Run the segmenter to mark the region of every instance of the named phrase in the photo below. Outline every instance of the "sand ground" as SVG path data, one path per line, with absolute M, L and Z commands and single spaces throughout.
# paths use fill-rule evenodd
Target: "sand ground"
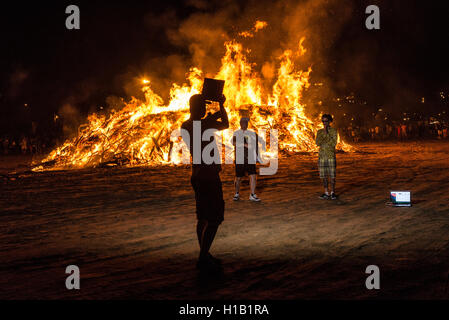
M 449 143 L 434 141 L 421 142 L 360 144 L 356 153 L 338 154 L 338 201 L 324 201 L 317 198 L 321 191 L 316 165 L 316 154 L 300 154 L 281 159 L 278 174 L 258 178 L 258 194 L 262 199 L 261 203 L 250 203 L 248 182 L 243 185 L 241 201 L 233 202 L 233 166 L 225 166 L 222 175 L 226 207 L 225 218 L 212 248 L 213 254 L 224 260 L 224 275 L 216 278 L 201 278 L 194 266 L 199 251 L 195 233 L 194 195 L 189 182 L 190 169 L 186 167 L 126 168 L 94 169 L 38 173 L 26 173 L 30 157 L 0 157 L 0 299 L 392 299 L 449 299 Z M 386 206 L 391 189 L 412 190 L 412 208 L 397 208 Z M 81 272 L 81 289 L 68 291 L 65 287 L 65 267 L 72 264 L 77 265 Z M 377 264 L 381 273 L 381 290 L 365 289 L 365 267 Z

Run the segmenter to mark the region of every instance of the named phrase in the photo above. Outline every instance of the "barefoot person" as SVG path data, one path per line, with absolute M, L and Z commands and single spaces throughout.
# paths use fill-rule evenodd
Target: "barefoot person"
M 320 177 L 323 181 L 324 189 L 324 193 L 319 197 L 322 199 L 330 199 L 334 200 L 338 198 L 335 193 L 336 161 L 335 149 L 337 142 L 337 130 L 329 125 L 333 120 L 331 115 L 327 114 L 323 114 L 322 121 L 325 128 L 318 130 L 316 138 L 316 145 L 319 146 L 319 155 L 318 164 Z M 330 178 L 331 192 L 329 192 L 328 186 Z
M 218 270 L 220 261 L 212 256 L 209 251 L 219 226 L 224 219 L 224 203 L 222 189 L 222 185 L 219 174 L 221 167 L 220 163 L 216 163 L 206 164 L 203 160 L 203 151 L 204 147 L 215 143 L 213 136 L 207 141 L 202 141 L 203 134 L 207 129 L 220 130 L 228 129 L 229 125 L 227 113 L 224 107 L 225 98 L 223 95 L 219 102 L 220 106 L 220 111 L 203 118 L 206 112 L 206 102 L 202 95 L 198 94 L 191 97 L 189 102 L 191 115 L 189 119 L 182 124 L 182 136 L 184 141 L 187 145 L 193 158 L 191 182 L 195 195 L 196 202 L 197 228 L 196 228 L 200 251 L 197 267 L 202 270 Z M 200 124 L 200 134 L 194 132 Z
M 257 202 L 260 201 L 255 192 L 256 186 L 256 178 L 257 174 L 256 167 L 256 163 L 258 155 L 258 144 L 260 139 L 254 131 L 248 129 L 249 118 L 245 117 L 241 117 L 240 124 L 241 128 L 233 133 L 232 142 L 235 148 L 235 171 L 236 175 L 235 182 L 235 194 L 233 200 L 236 201 L 240 199 L 240 194 L 239 194 L 242 177 L 247 173 L 250 179 L 250 186 L 251 192 L 249 200 Z M 238 153 L 240 153 L 240 158 L 238 157 Z

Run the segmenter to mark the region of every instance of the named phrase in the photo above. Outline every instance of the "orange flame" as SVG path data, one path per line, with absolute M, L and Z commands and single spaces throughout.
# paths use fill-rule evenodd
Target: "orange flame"
M 241 36 L 245 38 L 250 38 L 254 37 L 254 33 L 257 33 L 258 31 L 263 29 L 268 25 L 267 22 L 258 20 L 257 22 L 256 20 L 254 27 L 252 28 L 252 32 L 250 31 L 243 31 L 239 33 L 239 36 Z
M 188 83 L 183 85 L 173 84 L 170 93 L 169 105 L 164 105 L 163 99 L 151 89 L 151 81 L 147 79 L 142 80 L 145 101 L 143 102 L 133 97 L 122 110 L 114 111 L 107 117 L 95 114 L 89 115 L 87 124 L 80 127 L 78 135 L 52 151 L 34 171 L 91 167 L 101 165 L 135 165 L 180 164 L 181 157 L 172 146 L 180 140 L 170 138 L 172 131 L 179 128 L 182 122 L 189 118 L 188 105 L 189 98 L 194 94 L 200 93 L 203 79 L 203 72 L 197 68 L 192 68 L 187 75 Z M 215 78 L 225 80 L 224 92 L 231 128 L 221 134 L 225 143 L 231 140 L 233 130 L 237 128 L 240 116 L 244 113 L 250 116 L 250 126 L 259 129 L 277 129 L 279 133 L 279 146 L 281 150 L 289 152 L 305 151 L 310 152 L 318 151 L 315 142 L 315 134 L 320 126 L 305 115 L 302 99 L 304 90 L 310 86 L 309 77 L 312 70 L 296 70 L 292 58 L 302 56 L 306 51 L 303 46 L 305 38 L 301 38 L 296 51 L 286 50 L 279 56 L 277 73 L 274 85 L 268 90 L 264 87 L 261 75 L 254 69 L 255 65 L 248 61 L 243 46 L 234 40 L 225 43 L 226 52 L 222 60 L 222 65 Z M 345 151 L 350 151 L 352 147 L 340 141 L 337 147 Z M 267 26 L 266 22 L 258 21 L 253 29 L 257 31 Z

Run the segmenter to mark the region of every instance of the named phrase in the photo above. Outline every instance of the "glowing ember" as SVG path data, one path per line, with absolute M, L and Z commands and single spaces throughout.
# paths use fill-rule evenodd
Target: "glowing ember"
M 187 76 L 188 84 L 178 85 L 173 83 L 170 93 L 170 102 L 165 106 L 163 99 L 151 89 L 151 81 L 147 79 L 142 80 L 145 102 L 132 98 L 121 111 L 114 111 L 107 117 L 93 114 L 88 117 L 88 123 L 80 128 L 78 136 L 68 141 L 54 150 L 34 170 L 52 170 L 89 167 L 104 165 L 136 165 L 179 164 L 182 160 L 173 145 L 180 142 L 176 139 L 169 139 L 172 131 L 178 129 L 183 121 L 189 117 L 188 102 L 191 96 L 202 91 L 203 71 L 192 67 Z M 240 115 L 245 112 L 251 119 L 250 126 L 259 129 L 277 129 L 279 133 L 279 148 L 285 152 L 316 151 L 315 134 L 321 125 L 307 118 L 304 112 L 304 106 L 301 102 L 304 90 L 310 86 L 309 77 L 312 70 L 296 70 L 292 59 L 301 56 L 307 51 L 303 46 L 304 38 L 298 44 L 296 51 L 286 50 L 278 58 L 278 66 L 275 84 L 269 89 L 264 88 L 260 74 L 254 70 L 254 65 L 248 61 L 245 54 L 250 50 L 244 50 L 241 44 L 235 41 L 225 42 L 226 52 L 222 60 L 222 65 L 215 78 L 225 80 L 224 93 L 227 99 L 225 105 L 228 111 L 231 128 L 223 132 L 223 142 L 228 143 L 232 136 L 232 131 L 238 128 Z M 253 29 L 254 33 L 267 26 L 266 22 L 257 21 Z M 340 141 L 337 147 L 348 152 L 351 147 Z
M 254 33 L 258 32 L 258 31 L 263 29 L 268 25 L 267 22 L 263 21 L 256 21 L 256 22 L 252 30 L 253 30 L 253 32 L 249 31 L 244 31 L 239 33 L 239 37 L 240 36 L 247 38 L 252 38 L 254 35 Z

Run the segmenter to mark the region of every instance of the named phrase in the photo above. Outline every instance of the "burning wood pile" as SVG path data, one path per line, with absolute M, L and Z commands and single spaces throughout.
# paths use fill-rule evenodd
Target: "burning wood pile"
M 182 122 L 190 116 L 188 102 L 191 95 L 201 92 L 203 80 L 203 72 L 197 68 L 192 68 L 187 77 L 188 83 L 181 86 L 174 84 L 170 92 L 170 101 L 168 105 L 164 105 L 163 99 L 152 90 L 150 81 L 144 80 L 145 101 L 140 101 L 134 98 L 121 110 L 111 112 L 109 116 L 90 115 L 86 124 L 81 127 L 77 136 L 51 152 L 42 162 L 35 165 L 33 171 L 54 170 L 104 166 L 175 164 L 181 163 L 181 156 L 173 144 L 182 143 L 180 139 L 171 137 L 173 131 L 179 128 Z M 316 152 L 315 135 L 319 125 L 308 118 L 304 112 L 304 106 L 301 101 L 304 90 L 308 88 L 311 70 L 296 70 L 293 60 L 304 54 L 305 50 L 302 45 L 303 38 L 296 51 L 285 50 L 278 60 L 279 65 L 274 85 L 268 89 L 263 86 L 262 77 L 255 69 L 255 65 L 249 62 L 242 45 L 234 40 L 225 43 L 226 50 L 220 71 L 214 77 L 225 81 L 224 93 L 227 99 L 225 106 L 228 111 L 231 128 L 222 133 L 223 142 L 227 143 L 231 139 L 233 130 L 238 128 L 241 109 L 245 109 L 251 118 L 250 126 L 256 129 L 277 129 L 279 134 L 278 140 L 281 152 Z M 340 141 L 337 147 L 341 150 L 348 151 L 351 147 Z M 259 26 L 267 25 L 258 22 Z

